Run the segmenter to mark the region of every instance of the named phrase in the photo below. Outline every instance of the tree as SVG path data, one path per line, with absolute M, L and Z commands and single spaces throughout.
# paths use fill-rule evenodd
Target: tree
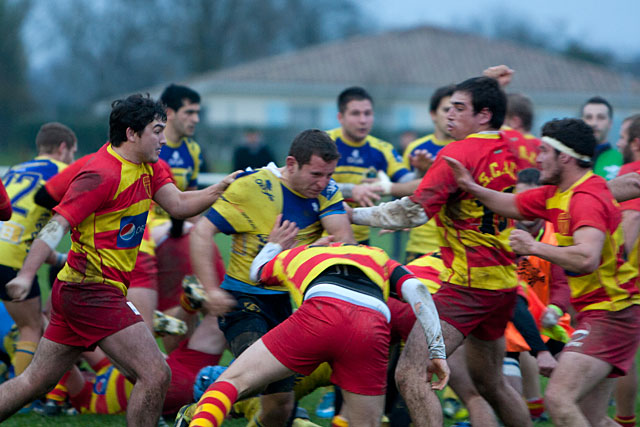
M 28 0 L 0 0 L 0 59 L 0 107 L 0 128 L 4 139 L 9 134 L 13 124 L 18 116 L 23 113 L 29 112 L 32 105 L 29 94 L 27 77 L 27 62 L 21 33 L 22 25 L 31 5 Z

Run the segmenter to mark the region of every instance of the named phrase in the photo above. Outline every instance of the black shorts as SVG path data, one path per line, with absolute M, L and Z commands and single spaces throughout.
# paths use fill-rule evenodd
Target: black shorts
M 15 278 L 19 270 L 8 266 L 0 265 L 0 299 L 4 301 L 12 301 L 12 299 L 7 293 L 5 285 L 14 278 Z M 36 275 L 33 282 L 30 290 L 25 300 L 30 299 L 41 296 L 40 287 L 38 281 L 38 276 Z
M 259 294 L 251 294 L 227 290 L 239 304 L 232 311 L 219 318 L 219 327 L 224 334 L 233 355 L 237 357 L 252 344 L 272 329 L 289 317 L 292 313 L 291 301 L 288 293 L 263 295 Z M 293 376 L 270 384 L 262 394 L 271 394 L 292 391 L 295 377 Z

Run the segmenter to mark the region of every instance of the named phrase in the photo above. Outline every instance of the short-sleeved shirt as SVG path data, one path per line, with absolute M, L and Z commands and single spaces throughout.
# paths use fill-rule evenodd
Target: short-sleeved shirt
M 341 156 L 336 167 L 333 177 L 337 183 L 360 184 L 366 177 L 368 170 L 373 167 L 376 171 L 383 171 L 393 182 L 397 182 L 410 172 L 405 166 L 401 157 L 390 143 L 368 135 L 363 141 L 357 142 L 351 141 L 344 136 L 340 127 L 327 132 L 336 143 L 339 152 Z M 369 227 L 353 225 L 354 236 L 357 241 L 363 241 L 369 238 Z M 350 200 L 346 201 L 353 207 L 360 206 Z
M 54 210 L 68 221 L 71 227 L 72 245 L 65 266 L 58 275 L 58 280 L 75 283 L 105 283 L 118 287 L 125 295 L 131 273 L 134 267 L 152 198 L 161 187 L 172 182 L 171 176 L 166 169 L 156 164 L 130 162 L 116 153 L 110 143 L 106 143 L 84 166 L 73 179 L 61 202 Z
M 503 126 L 501 130 L 502 135 L 508 142 L 516 157 L 516 162 L 519 171 L 528 168 L 537 168 L 537 157 L 539 153 L 539 149 L 541 142 L 536 137 L 529 133 L 523 134 L 507 126 Z
M 407 279 L 414 276 L 399 263 L 391 259 L 382 249 L 368 246 L 340 243 L 334 243 L 328 246 L 320 246 L 306 245 L 283 251 L 262 267 L 260 275 L 260 283 L 266 285 L 283 285 L 290 293 L 295 304 L 300 306 L 303 301 L 305 292 L 310 284 L 322 273 L 333 266 L 343 265 L 356 267 L 366 275 L 368 279 L 380 288 L 386 301 L 391 290 L 401 296 L 401 284 Z
M 333 214 L 345 214 L 342 195 L 333 179 L 317 198 L 306 198 L 285 185 L 282 181 L 278 171 L 265 168 L 261 168 L 238 176 L 208 211 L 205 216 L 222 232 L 233 236 L 231 254 L 225 279 L 221 286 L 225 289 L 250 293 L 262 293 L 287 292 L 282 286 L 262 288 L 256 287 L 249 277 L 249 271 L 252 261 L 265 244 L 279 214 L 283 214 L 282 220 L 294 221 L 299 229 L 297 240 L 301 244 L 310 244 L 322 235 L 323 229 L 320 219 Z
M 519 211 L 527 219 L 542 218 L 553 223 L 558 246 L 570 246 L 574 244 L 573 235 L 580 227 L 593 227 L 605 233 L 605 237 L 600 265 L 596 271 L 586 274 L 579 274 L 566 271 L 567 277 L 571 291 L 571 301 L 577 311 L 596 310 L 618 311 L 640 302 L 640 297 L 636 283 L 638 269 L 621 258 L 624 251 L 624 239 L 621 224 L 621 214 L 614 201 L 604 179 L 589 171 L 565 191 L 560 191 L 557 186 L 544 186 L 518 194 L 516 200 Z
M 12 205 L 12 214 L 9 221 L 0 222 L 0 264 L 17 269 L 21 268 L 24 260 L 34 239 L 51 217 L 51 211 L 34 203 L 34 196 L 44 183 L 68 165 L 64 163 L 44 156 L 39 156 L 34 159 L 14 166 L 9 169 L 3 178 L 3 182 Z
M 474 288 L 493 290 L 508 290 L 517 286 L 515 267 L 515 255 L 507 242 L 514 222 L 495 214 L 470 194 L 458 189 L 453 173 L 443 157 L 447 156 L 458 160 L 470 171 L 476 182 L 489 189 L 505 192 L 512 192 L 516 182 L 516 159 L 506 142 L 498 132 L 483 132 L 470 135 L 465 139 L 451 143 L 442 149 L 432 166 L 427 172 L 411 200 L 422 205 L 428 217 L 435 217 L 439 232 L 442 259 L 446 268 L 440 277 L 443 282 Z
M 439 243 L 437 227 L 435 223 L 435 219 L 430 219 L 426 224 L 411 229 L 409 233 L 409 239 L 406 246 L 406 251 L 415 253 L 424 254 L 439 250 Z M 416 150 L 426 150 L 435 158 L 442 148 L 453 140 L 446 140 L 442 141 L 437 139 L 433 133 L 411 142 L 407 147 L 403 155 L 403 159 L 405 166 L 410 170 L 414 170 L 410 163 L 410 158 Z

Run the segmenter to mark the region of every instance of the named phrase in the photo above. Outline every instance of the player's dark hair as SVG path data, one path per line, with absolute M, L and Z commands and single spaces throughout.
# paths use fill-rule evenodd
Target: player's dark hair
M 438 88 L 433 94 L 430 99 L 430 112 L 436 112 L 440 103 L 442 99 L 446 97 L 450 97 L 453 93 L 455 89 L 455 85 L 449 85 Z
M 583 115 L 584 109 L 588 104 L 601 104 L 606 106 L 608 110 L 608 115 L 610 119 L 613 117 L 613 109 L 611 105 L 607 100 L 600 96 L 596 96 L 589 98 L 582 106 L 581 110 L 581 115 Z
M 522 184 L 531 185 L 535 185 L 535 186 L 539 185 L 540 175 L 540 171 L 535 168 L 527 168 L 518 172 L 517 177 L 517 183 Z
M 485 107 L 491 112 L 492 116 L 489 124 L 491 128 L 497 130 L 502 126 L 505 117 L 507 100 L 504 92 L 495 79 L 483 76 L 468 79 L 456 85 L 455 91 L 470 93 L 474 114 L 479 114 Z
M 48 122 L 41 126 L 38 132 L 35 140 L 38 153 L 51 154 L 65 141 L 69 149 L 77 143 L 77 138 L 74 132 L 70 128 L 63 124 L 58 122 Z
M 353 100 L 361 101 L 362 100 L 369 100 L 373 106 L 373 99 L 367 91 L 361 87 L 350 87 L 342 91 L 339 95 L 337 101 L 338 111 L 343 114 L 346 110 L 346 107 L 349 102 Z
M 579 154 L 592 157 L 597 143 L 593 130 L 590 126 L 586 124 L 583 120 L 574 118 L 565 118 L 563 119 L 555 119 L 545 123 L 542 129 L 542 137 L 547 136 L 556 139 L 566 146 L 572 149 Z M 591 168 L 592 161 L 577 160 L 578 166 L 582 168 Z
M 628 128 L 628 141 L 631 142 L 636 138 L 640 138 L 640 114 L 634 114 L 623 121 L 630 121 Z
M 300 132 L 294 139 L 291 145 L 288 155 L 294 157 L 300 167 L 309 163 L 313 155 L 319 156 L 324 162 L 329 162 L 340 158 L 340 154 L 335 143 L 326 132 L 316 129 L 311 129 Z
M 534 118 L 534 111 L 533 104 L 530 98 L 523 94 L 517 93 L 507 94 L 507 111 L 506 116 L 511 117 L 515 116 L 520 118 L 523 128 L 528 132 L 531 130 Z
M 112 109 L 109 120 L 109 139 L 112 145 L 117 147 L 127 140 L 126 129 L 130 128 L 138 134 L 141 134 L 147 125 L 155 120 L 166 121 L 166 116 L 163 104 L 150 98 L 149 94 L 144 95 L 140 94 L 135 94 L 123 99 L 115 100 L 112 104 Z
M 168 85 L 160 96 L 160 101 L 168 108 L 177 111 L 184 105 L 184 100 L 187 100 L 191 103 L 199 104 L 201 100 L 199 93 L 189 87 L 173 84 Z

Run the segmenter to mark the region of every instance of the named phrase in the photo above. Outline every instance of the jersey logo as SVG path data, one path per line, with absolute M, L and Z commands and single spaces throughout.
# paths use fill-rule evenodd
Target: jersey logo
M 331 199 L 336 193 L 338 190 L 338 186 L 336 182 L 332 179 L 331 179 L 325 188 L 324 192 L 323 193 L 327 199 Z
M 557 219 L 558 227 L 558 232 L 562 234 L 563 235 L 569 235 L 570 231 L 570 219 L 571 219 L 570 215 L 566 212 L 561 212 L 558 217 Z
M 117 238 L 116 246 L 121 249 L 131 249 L 140 245 L 144 233 L 148 212 L 144 212 L 134 216 L 126 216 L 121 219 L 119 232 Z
M 184 165 L 184 161 L 181 157 L 178 151 L 174 151 L 170 158 L 168 162 L 171 167 L 182 166 Z
M 146 193 L 149 198 L 152 198 L 151 189 L 151 185 L 150 176 L 148 175 L 144 175 L 142 178 L 143 185 Z
M 312 202 L 312 207 L 313 211 L 317 213 L 319 211 L 319 207 L 318 203 L 314 202 Z
M 271 182 L 269 179 L 263 180 L 259 178 L 255 180 L 256 183 L 260 188 L 263 194 L 264 194 L 268 197 L 270 201 L 274 201 L 274 197 L 272 193 L 273 187 Z
M 114 367 L 110 366 L 105 373 L 97 376 L 94 383 L 93 390 L 95 394 L 100 395 L 104 395 L 107 390 L 107 384 Z
M 348 164 L 363 164 L 365 160 L 361 157 L 358 149 L 354 149 L 351 154 L 351 155 L 346 158 Z
M 583 341 L 587 338 L 590 333 L 590 329 L 578 329 L 573 332 L 571 339 L 565 346 L 566 347 L 580 347 L 583 345 Z M 589 328 L 589 325 L 587 325 L 587 328 Z

